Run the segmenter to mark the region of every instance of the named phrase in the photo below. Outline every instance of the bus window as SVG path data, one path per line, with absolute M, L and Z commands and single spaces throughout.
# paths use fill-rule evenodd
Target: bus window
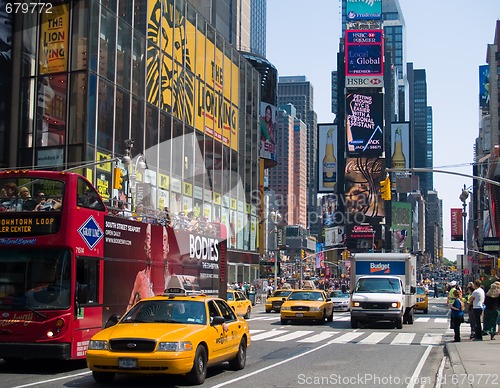
M 91 209 L 101 211 L 105 211 L 105 206 L 101 198 L 95 189 L 83 179 L 79 178 L 77 186 L 77 206 Z

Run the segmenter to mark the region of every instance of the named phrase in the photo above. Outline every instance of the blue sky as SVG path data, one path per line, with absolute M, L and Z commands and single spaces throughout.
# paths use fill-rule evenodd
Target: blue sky
M 485 63 L 487 45 L 493 43 L 496 21 L 500 16 L 500 0 L 399 0 L 405 20 L 407 32 L 406 43 L 406 62 L 413 62 L 415 69 L 425 69 L 427 78 L 428 103 L 433 109 L 434 167 L 467 174 L 472 174 L 473 148 L 479 129 L 479 93 L 478 66 Z M 330 83 L 331 71 L 336 70 L 339 39 L 341 32 L 341 2 L 337 0 L 267 0 L 267 58 L 278 70 L 279 76 L 294 75 L 305 75 L 314 87 L 314 108 L 318 115 L 318 123 L 333 122 L 334 116 L 331 111 Z M 463 251 L 463 243 L 450 241 L 450 208 L 462 207 L 459 197 L 464 184 L 472 186 L 472 179 L 443 174 L 434 174 L 434 186 L 443 202 L 444 246 L 444 256 L 452 260 Z

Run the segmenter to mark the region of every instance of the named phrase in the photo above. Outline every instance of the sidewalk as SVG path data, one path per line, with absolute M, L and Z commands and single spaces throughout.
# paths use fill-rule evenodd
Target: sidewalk
M 443 387 L 444 388 L 456 387 L 463 388 L 475 388 L 496 387 L 500 387 L 500 365 L 498 356 L 500 353 L 500 338 L 491 341 L 488 336 L 484 336 L 482 341 L 463 340 L 459 343 L 447 342 L 445 346 L 446 355 L 444 367 L 440 382 L 438 377 L 435 388 Z

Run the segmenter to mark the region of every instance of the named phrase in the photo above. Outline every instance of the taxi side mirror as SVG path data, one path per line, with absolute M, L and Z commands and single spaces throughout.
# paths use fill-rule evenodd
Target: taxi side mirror
M 223 324 L 225 322 L 225 318 L 221 316 L 214 316 L 211 321 L 211 325 L 216 325 Z
M 282 298 L 282 301 L 285 302 L 286 300 L 286 298 Z

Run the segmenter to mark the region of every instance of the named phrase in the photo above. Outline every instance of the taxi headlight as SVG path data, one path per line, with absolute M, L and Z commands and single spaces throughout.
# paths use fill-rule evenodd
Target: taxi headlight
M 310 311 L 320 311 L 321 309 L 321 307 L 310 307 Z
M 91 350 L 109 350 L 108 343 L 108 341 L 102 340 L 90 340 L 89 342 L 88 349 Z
M 391 303 L 391 308 L 400 308 L 401 305 L 400 302 L 395 302 Z
M 191 342 L 187 341 L 181 341 L 177 342 L 160 342 L 158 347 L 158 351 L 173 352 L 188 351 L 193 350 L 193 347 Z
M 352 307 L 360 307 L 360 302 L 357 302 L 353 301 L 352 303 Z
M 289 306 L 282 305 L 281 307 L 281 311 L 291 311 L 291 307 Z

